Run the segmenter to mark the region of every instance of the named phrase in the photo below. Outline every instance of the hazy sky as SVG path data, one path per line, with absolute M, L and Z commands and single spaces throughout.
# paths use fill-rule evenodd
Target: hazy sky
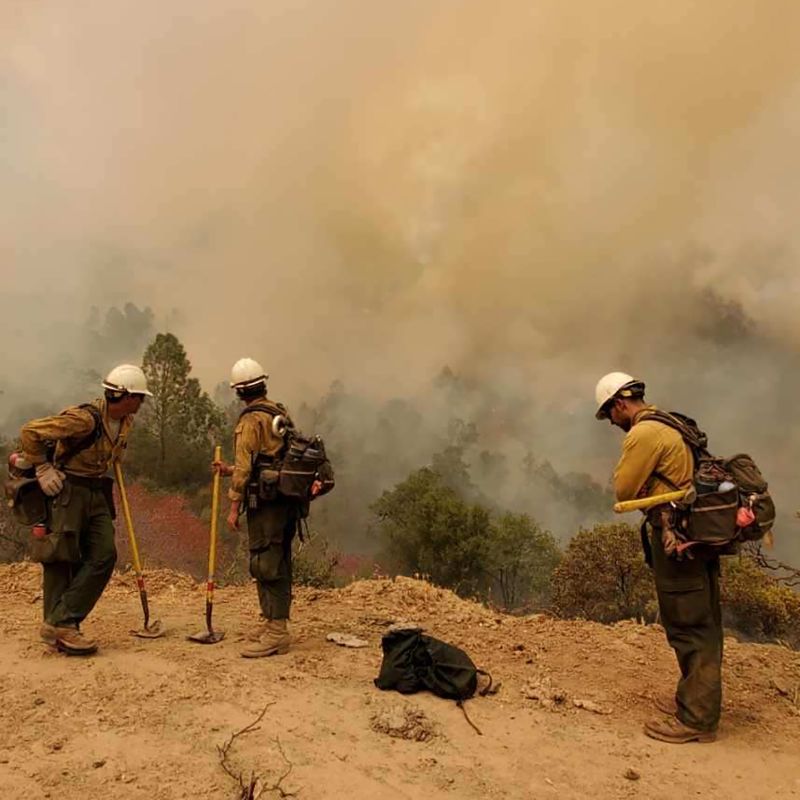
M 800 89 L 800 5 L 792 0 L 670 1 L 457 0 L 299 0 L 246 2 L 86 0 L 76 3 L 0 0 L 0 253 L 3 275 L 0 335 L 13 342 L 0 372 L 13 381 L 71 345 L 70 332 L 88 316 L 88 307 L 132 302 L 152 306 L 162 326 L 170 318 L 207 386 L 225 376 L 231 362 L 246 353 L 263 361 L 289 400 L 323 391 L 333 378 L 374 397 L 421 394 L 443 364 L 525 399 L 561 433 L 552 446 L 583 460 L 582 441 L 612 461 L 618 439 L 589 425 L 595 380 L 610 369 L 626 369 L 648 377 L 659 397 L 700 407 L 707 428 L 746 432 L 785 447 L 774 463 L 795 466 L 800 450 L 794 419 L 781 418 L 800 349 L 797 318 Z M 742 304 L 756 334 L 740 354 L 713 313 L 732 301 Z

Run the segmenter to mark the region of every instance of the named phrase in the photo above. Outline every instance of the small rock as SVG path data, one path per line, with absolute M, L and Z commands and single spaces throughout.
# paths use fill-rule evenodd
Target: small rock
M 602 715 L 610 715 L 612 711 L 590 700 L 578 699 L 574 699 L 573 702 L 574 707 Z
M 625 771 L 624 776 L 627 780 L 634 781 L 638 781 L 641 777 L 639 773 L 635 770 L 631 768 L 629 768 Z
M 97 769 L 102 767 L 107 763 L 105 759 L 99 759 L 101 760 L 97 760 L 92 763 L 93 768 Z
M 34 705 L 39 706 L 44 704 L 45 703 L 44 699 L 40 697 L 36 697 L 34 700 Z
M 367 647 L 369 643 L 362 639 L 340 632 L 331 632 L 326 636 L 326 640 L 344 647 L 357 648 Z
M 770 686 L 780 695 L 784 697 L 789 697 L 790 693 L 789 689 L 784 684 L 784 683 L 774 678 L 770 680 Z
M 425 716 L 423 711 L 414 705 L 406 704 L 384 708 L 373 715 L 370 722 L 372 730 L 378 733 L 382 733 L 394 738 L 420 742 L 427 741 L 437 736 L 436 726 Z
M 521 643 L 518 643 L 513 646 L 512 650 L 518 652 L 524 651 L 525 649 L 525 645 Z

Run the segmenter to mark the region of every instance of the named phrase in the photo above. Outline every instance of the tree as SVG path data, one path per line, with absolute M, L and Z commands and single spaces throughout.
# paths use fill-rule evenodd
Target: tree
M 389 554 L 402 572 L 428 576 L 434 582 L 463 594 L 486 593 L 491 578 L 486 570 L 490 524 L 489 512 L 480 505 L 466 504 L 452 488 L 444 484 L 442 477 L 432 469 L 425 467 L 414 472 L 404 481 L 384 493 L 371 507 L 378 519 L 378 523 L 388 544 Z
M 656 609 L 654 586 L 643 558 L 640 536 L 637 529 L 626 524 L 599 524 L 590 529 L 581 529 L 569 543 L 562 561 L 553 571 L 552 596 L 554 607 L 564 616 L 577 617 L 608 623 L 628 618 L 645 620 L 654 618 Z
M 131 438 L 131 466 L 134 471 L 153 480 L 156 484 L 166 487 L 197 486 L 208 478 L 207 465 L 212 444 L 229 438 L 229 423 L 225 414 L 201 388 L 198 379 L 190 377 L 191 365 L 183 346 L 173 333 L 157 334 L 145 352 L 142 366 L 153 394 L 140 413 L 140 419 Z
M 116 307 L 109 307 L 101 323 L 99 309 L 92 307 L 88 324 L 89 350 L 107 366 L 126 361 L 131 361 L 140 353 L 153 333 L 154 314 L 148 306 L 142 309 L 128 301 L 121 310 Z
M 504 513 L 491 524 L 490 541 L 487 569 L 495 582 L 504 609 L 513 610 L 525 605 L 545 606 L 549 598 L 551 577 L 561 558 L 561 553 L 552 534 L 544 530 L 526 514 Z
M 496 592 L 504 608 L 511 610 L 532 602 L 538 605 L 546 601 L 552 572 L 561 555 L 551 533 L 542 530 L 528 515 L 505 513 L 494 520 L 486 505 L 470 502 L 435 469 L 426 467 L 415 471 L 390 491 L 386 491 L 372 507 L 396 568 L 407 574 L 420 574 L 463 595 L 478 595 L 486 600 Z

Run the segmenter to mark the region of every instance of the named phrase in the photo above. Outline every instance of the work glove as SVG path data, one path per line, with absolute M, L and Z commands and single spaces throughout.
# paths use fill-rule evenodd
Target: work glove
M 663 550 L 668 557 L 676 554 L 680 552 L 679 546 L 681 542 L 674 529 L 672 523 L 672 515 L 669 509 L 663 507 L 660 512 L 662 527 L 661 534 Z
M 662 528 L 662 542 L 664 551 L 667 556 L 671 556 L 679 551 L 680 541 L 674 532 L 671 528 Z
M 37 480 L 44 494 L 50 497 L 56 496 L 62 491 L 64 484 L 64 473 L 60 472 L 52 463 L 46 462 L 36 467 L 36 474 Z

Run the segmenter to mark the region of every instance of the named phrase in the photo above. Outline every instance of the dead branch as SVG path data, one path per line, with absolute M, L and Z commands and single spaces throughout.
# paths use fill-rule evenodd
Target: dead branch
M 277 792 L 281 798 L 297 797 L 295 793 L 283 789 L 282 783 L 289 775 L 294 767 L 292 763 L 287 757 L 277 736 L 274 740 L 285 765 L 285 770 L 276 781 L 267 785 L 262 777 L 251 771 L 249 780 L 245 783 L 242 772 L 236 772 L 231 765 L 229 759 L 230 750 L 235 741 L 241 736 L 258 729 L 259 724 L 263 719 L 269 707 L 276 702 L 272 700 L 267 702 L 256 719 L 248 725 L 232 734 L 222 746 L 217 746 L 221 766 L 228 776 L 238 783 L 239 793 L 237 800 L 257 800 L 266 792 Z
M 790 587 L 800 586 L 800 570 L 792 566 L 782 562 L 765 554 L 760 543 L 753 543 L 745 547 L 745 551 L 755 562 L 758 566 L 766 571 L 773 573 L 772 578 L 778 582 Z
M 265 715 L 268 709 L 276 701 L 268 701 L 258 716 L 253 722 L 241 729 L 233 733 L 223 746 L 217 746 L 218 753 L 220 757 L 220 764 L 225 772 L 234 780 L 239 784 L 240 790 L 239 800 L 253 800 L 254 796 L 254 779 L 252 775 L 248 786 L 245 786 L 241 772 L 237 773 L 233 771 L 228 760 L 229 751 L 236 739 L 243 735 L 256 729 L 259 724 Z
M 295 793 L 286 791 L 281 785 L 284 780 L 289 776 L 293 769 L 293 765 L 284 752 L 283 747 L 277 735 L 274 740 L 280 754 L 284 761 L 286 769 L 281 775 L 276 782 L 264 788 L 265 791 L 278 791 L 280 798 L 296 797 Z

